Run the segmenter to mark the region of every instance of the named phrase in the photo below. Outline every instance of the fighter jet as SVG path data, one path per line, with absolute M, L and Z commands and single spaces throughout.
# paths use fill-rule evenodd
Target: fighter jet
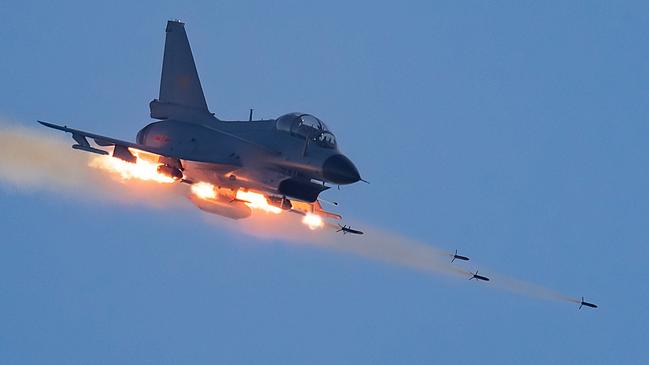
M 468 257 L 460 255 L 458 255 L 458 250 L 456 249 L 454 254 L 451 256 L 453 256 L 451 262 L 451 263 L 455 261 L 457 259 L 465 261 L 469 261 L 470 259 Z
M 340 229 L 339 229 L 335 232 L 341 232 L 344 234 L 350 233 L 351 234 L 361 235 L 365 234 L 361 231 L 353 229 L 349 226 L 345 225 L 341 225 L 339 224 Z
M 478 274 L 478 271 L 475 272 L 477 273 L 472 274 L 472 275 L 469 279 L 469 280 L 473 279 L 485 281 L 490 281 L 490 279 L 489 278 Z
M 156 120 L 138 131 L 135 142 L 125 141 L 56 124 L 38 121 L 44 126 L 70 133 L 76 142 L 72 148 L 92 153 L 111 156 L 130 162 L 137 162 L 133 149 L 157 155 L 159 164 L 158 172 L 183 183 L 206 182 L 220 189 L 217 197 L 210 200 L 191 199 L 203 210 L 237 219 L 250 216 L 251 210 L 245 203 L 234 199 L 231 193 L 240 190 L 258 192 L 285 207 L 290 206 L 288 200 L 316 204 L 320 194 L 332 185 L 351 184 L 362 180 L 358 170 L 352 161 L 340 150 L 335 135 L 323 121 L 312 115 L 299 112 L 288 113 L 275 119 L 253 120 L 252 109 L 248 120 L 227 121 L 219 119 L 208 109 L 183 22 L 174 20 L 167 23 L 159 96 L 149 103 L 150 117 Z M 102 147 L 113 148 L 111 153 Z
M 584 306 L 586 306 L 592 308 L 598 308 L 598 306 L 592 303 L 587 302 L 585 301 L 583 296 L 582 296 L 579 308 L 580 309 Z

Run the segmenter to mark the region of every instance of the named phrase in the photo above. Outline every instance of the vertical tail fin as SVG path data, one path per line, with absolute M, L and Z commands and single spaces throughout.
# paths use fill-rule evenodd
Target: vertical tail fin
M 152 118 L 163 119 L 173 117 L 191 120 L 211 114 L 208 109 L 200 82 L 190 46 L 183 23 L 176 20 L 168 21 L 166 28 L 166 36 L 162 71 L 159 96 L 159 100 L 154 100 L 150 105 Z

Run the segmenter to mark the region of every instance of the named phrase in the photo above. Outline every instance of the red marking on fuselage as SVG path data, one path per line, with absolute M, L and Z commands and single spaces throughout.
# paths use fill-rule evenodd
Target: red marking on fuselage
M 153 138 L 154 141 L 162 143 L 168 143 L 170 140 L 170 138 L 165 135 L 154 135 Z

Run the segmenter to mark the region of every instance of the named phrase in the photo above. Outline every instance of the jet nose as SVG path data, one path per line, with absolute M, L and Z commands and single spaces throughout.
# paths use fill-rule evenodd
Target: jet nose
M 354 164 L 344 155 L 338 154 L 339 155 L 334 155 L 326 159 L 323 165 L 323 175 L 326 180 L 335 184 L 350 184 L 361 180 L 360 174 Z

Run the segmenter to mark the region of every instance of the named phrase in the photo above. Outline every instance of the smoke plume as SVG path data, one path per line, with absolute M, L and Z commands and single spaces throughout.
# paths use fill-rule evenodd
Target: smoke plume
M 56 134 L 43 129 L 31 128 L 0 121 L 0 184 L 5 190 L 22 191 L 47 191 L 65 195 L 84 200 L 94 200 L 115 201 L 125 204 L 146 204 L 154 207 L 163 208 L 180 200 L 185 191 L 184 187 L 160 185 L 136 180 L 124 181 L 100 169 L 88 168 L 95 155 L 71 149 L 72 140 L 69 135 Z

